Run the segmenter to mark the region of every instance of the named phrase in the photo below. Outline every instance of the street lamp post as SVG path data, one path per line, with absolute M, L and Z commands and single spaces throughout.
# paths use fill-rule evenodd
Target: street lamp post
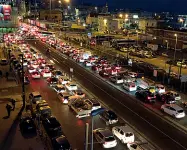
M 175 45 L 174 58 L 174 62 L 176 58 L 176 52 L 178 39 L 178 35 L 176 34 L 173 35 L 176 37 L 175 41 Z
M 165 40 L 165 41 L 167 45 L 167 51 L 168 49 L 169 44 L 168 40 Z
M 101 113 L 106 109 L 104 108 L 100 108 L 96 110 L 93 110 L 91 113 L 91 150 L 93 150 L 93 126 L 94 120 L 94 116 L 96 116 Z
M 138 31 L 136 31 L 137 35 L 137 45 L 138 47 L 138 42 L 139 38 Z
M 50 0 L 50 21 L 51 19 L 51 14 L 52 4 L 52 0 Z

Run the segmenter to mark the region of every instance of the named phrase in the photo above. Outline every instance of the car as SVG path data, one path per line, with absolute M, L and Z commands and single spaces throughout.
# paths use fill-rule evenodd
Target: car
M 123 84 L 123 88 L 128 91 L 130 92 L 135 91 L 137 90 L 137 86 L 136 86 L 135 82 L 124 82 Z
M 176 103 L 176 100 L 175 99 L 172 95 L 165 93 L 161 94 L 158 94 L 156 95 L 158 100 L 160 100 L 165 103 L 170 104 Z
M 185 117 L 185 113 L 183 109 L 184 108 L 182 108 L 176 104 L 165 104 L 161 106 L 161 110 L 166 113 L 176 118 L 184 118 Z
M 131 78 L 136 78 L 137 77 L 137 73 L 135 72 L 128 72 L 128 76 L 133 77 Z
M 54 76 L 58 78 L 61 76 L 63 76 L 63 75 L 62 71 L 58 70 L 55 70 L 52 72 L 53 76 Z
M 7 65 L 8 64 L 8 60 L 4 58 L 2 60 L 1 58 L 0 64 L 3 65 Z
M 35 71 L 31 73 L 31 77 L 34 79 L 40 79 L 40 77 L 41 77 L 39 72 L 37 71 Z
M 155 87 L 156 92 L 160 94 L 167 92 L 165 90 L 165 89 L 164 85 L 158 84 L 156 84 Z
M 67 92 L 59 92 L 57 95 L 60 100 L 63 104 L 68 104 L 69 100 L 72 95 Z
M 54 71 L 55 69 L 55 67 L 51 64 L 46 64 L 46 67 L 48 67 L 50 71 Z
M 85 62 L 84 60 L 84 64 L 86 67 L 90 67 L 94 64 L 90 61 L 86 60 Z
M 181 100 L 181 97 L 177 92 L 173 91 L 168 91 L 166 92 L 165 93 L 165 94 L 169 94 L 174 97 L 175 100 L 177 101 Z
M 64 135 L 59 135 L 61 136 L 58 136 L 52 139 L 52 145 L 54 149 L 55 150 L 72 150 L 70 145 L 67 139 Z
M 127 144 L 125 143 L 130 143 L 134 142 L 135 138 L 132 128 L 128 127 L 130 126 L 125 125 L 123 126 L 117 126 L 112 128 L 112 131 L 113 133 L 121 142 Z
M 36 69 L 32 67 L 29 67 L 28 70 L 29 73 L 32 73 L 36 71 Z
M 138 90 L 135 94 L 135 96 L 145 102 L 149 102 L 154 103 L 156 102 L 156 96 L 153 92 L 152 94 L 149 90 Z
M 127 143 L 127 148 L 130 150 L 143 150 L 143 148 L 139 145 L 142 145 L 135 142 L 131 143 Z M 143 143 L 142 142 L 142 144 L 143 144 Z
M 86 60 L 82 58 L 84 57 L 77 57 L 76 61 L 79 63 L 82 63 Z
M 102 70 L 102 65 L 100 64 L 96 64 L 94 65 L 90 68 L 94 71 L 98 72 Z
M 36 69 L 40 66 L 39 65 L 36 61 L 35 63 L 32 63 L 31 66 Z
M 59 93 L 60 91 L 62 93 L 66 91 L 65 87 L 63 85 L 59 84 L 58 84 L 54 86 L 54 90 Z
M 95 129 L 93 132 L 96 139 L 101 145 L 102 143 L 103 148 L 111 148 L 116 147 L 117 143 L 117 142 L 112 132 L 108 129 L 102 128 L 97 128 L 99 129 Z
M 52 138 L 62 134 L 61 124 L 59 122 L 55 117 L 51 116 L 47 117 L 42 119 L 42 124 L 46 132 L 50 138 Z
M 48 70 L 43 70 L 41 73 L 41 75 L 45 78 L 51 77 L 52 75 L 52 73 Z
M 40 93 L 36 91 L 29 94 L 29 100 L 34 104 L 38 101 L 42 100 L 42 97 Z
M 110 77 L 109 71 L 108 73 L 106 70 L 101 70 L 100 72 L 99 70 L 99 75 L 104 78 L 106 78 Z
M 53 76 L 49 78 L 47 78 L 47 82 L 50 86 L 54 86 L 58 84 L 58 78 L 57 78 Z
M 23 61 L 23 66 L 27 66 L 28 64 L 28 62 L 25 58 Z
M 65 85 L 68 90 L 70 91 L 74 91 L 78 89 L 77 85 L 75 83 L 71 82 L 70 82 Z
M 185 62 L 177 61 L 176 65 L 179 67 L 186 68 L 187 68 L 187 64 Z
M 86 96 L 84 92 L 81 90 L 77 90 L 73 91 L 73 93 L 74 97 L 79 98 L 84 98 Z
M 76 117 L 78 118 L 82 118 L 85 117 L 90 116 L 92 110 L 92 106 L 88 103 L 87 104 L 84 100 L 80 99 L 72 99 L 68 102 L 68 106 L 76 113 Z
M 19 126 L 20 128 L 21 133 L 25 135 L 31 134 L 35 134 L 36 136 L 36 128 L 33 118 L 29 116 L 25 116 L 27 117 L 22 117 L 20 120 Z
M 88 104 L 92 107 L 92 111 L 95 110 L 99 109 L 100 107 L 101 109 L 101 105 L 96 99 L 92 98 L 93 99 L 85 99 L 84 102 Z
M 65 76 L 60 76 L 59 79 L 59 83 L 63 84 L 64 85 L 70 82 L 69 77 Z
M 101 119 L 103 119 L 106 123 L 106 125 L 114 124 L 118 122 L 118 117 L 117 116 L 113 111 L 109 110 L 106 110 L 99 115 Z
M 39 66 L 37 70 L 41 73 L 44 69 L 45 71 L 45 67 L 43 66 Z

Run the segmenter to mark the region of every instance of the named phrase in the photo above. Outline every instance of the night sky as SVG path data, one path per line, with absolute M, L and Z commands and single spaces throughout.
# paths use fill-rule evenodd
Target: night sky
M 187 0 L 107 0 L 110 8 L 118 8 L 135 9 L 141 9 L 147 11 L 157 11 L 155 12 L 162 11 L 168 11 L 178 13 L 187 14 Z M 106 3 L 106 0 L 77 0 L 79 3 L 83 2 L 95 4 L 101 5 Z

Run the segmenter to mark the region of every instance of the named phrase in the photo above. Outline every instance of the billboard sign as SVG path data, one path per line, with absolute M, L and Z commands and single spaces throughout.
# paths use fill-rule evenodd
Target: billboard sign
M 2 20 L 6 21 L 10 21 L 11 19 L 11 14 L 12 10 L 10 5 L 0 5 L 0 18 L 1 22 Z

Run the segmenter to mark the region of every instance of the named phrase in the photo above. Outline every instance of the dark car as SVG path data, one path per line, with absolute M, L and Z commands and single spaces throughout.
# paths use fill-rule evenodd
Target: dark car
M 104 120 L 106 123 L 106 125 L 113 124 L 117 123 L 118 121 L 118 117 L 117 116 L 113 111 L 109 110 L 105 110 L 104 112 L 100 114 L 100 118 Z
M 58 82 L 58 78 L 57 78 L 53 76 L 47 79 L 47 83 L 51 86 L 53 86 L 57 84 Z
M 156 95 L 158 100 L 159 100 L 165 103 L 170 104 L 176 103 L 176 102 L 175 98 L 171 95 L 166 93 L 167 94 L 158 94 Z
M 36 133 L 36 127 L 34 122 L 32 118 L 33 117 L 26 116 L 28 117 L 25 117 L 21 118 L 19 125 L 21 132 L 23 135 L 27 135 L 30 134 L 28 135 L 32 134 L 35 135 Z
M 45 130 L 51 139 L 52 138 L 58 136 L 62 134 L 61 126 L 57 119 L 55 117 L 51 116 L 50 117 L 44 118 L 42 121 L 43 126 Z
M 46 67 L 49 67 L 50 71 L 54 71 L 55 69 L 55 67 L 51 64 L 47 64 Z
M 55 70 L 51 73 L 56 77 L 63 76 L 63 73 L 59 70 Z
M 64 135 L 62 135 L 57 137 L 56 137 L 52 139 L 52 143 L 54 150 L 71 150 L 71 147 L 67 139 Z
M 135 93 L 136 97 L 145 102 L 149 102 L 154 103 L 156 101 L 156 97 L 155 94 L 150 92 L 151 91 L 145 90 L 141 90 L 139 91 L 138 91 Z
M 1 59 L 0 64 L 3 65 L 7 65 L 8 64 L 8 60 L 6 59 Z
M 99 75 L 102 77 L 106 77 L 106 78 L 110 76 L 108 72 L 104 70 L 100 71 L 99 70 Z

